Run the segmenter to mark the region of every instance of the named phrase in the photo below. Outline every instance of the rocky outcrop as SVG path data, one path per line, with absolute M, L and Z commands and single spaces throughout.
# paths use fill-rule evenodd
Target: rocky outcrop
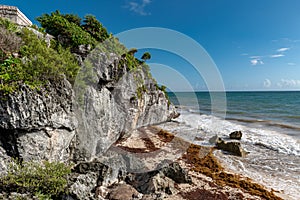
M 41 90 L 33 90 L 24 85 L 19 89 L 21 90 L 10 95 L 2 95 L 0 101 L 0 145 L 1 159 L 0 168 L 5 169 L 8 161 L 12 158 L 19 158 L 23 160 L 48 160 L 65 161 L 69 159 L 70 155 L 70 144 L 75 134 L 75 130 L 77 126 L 77 121 L 72 109 L 73 94 L 71 84 L 65 80 L 55 84 L 49 84 Z M 1 170 L 1 173 L 5 173 L 5 170 Z
M 84 162 L 77 165 L 73 170 L 72 176 L 70 179 L 70 191 L 69 196 L 76 199 L 84 199 L 87 197 L 90 199 L 99 199 L 103 198 L 108 199 L 132 199 L 133 197 L 138 198 L 149 195 L 156 195 L 160 196 L 166 194 L 175 194 L 177 191 L 174 184 L 187 183 L 192 183 L 191 178 L 183 168 L 176 162 L 169 165 L 161 169 L 142 173 L 129 173 L 120 169 L 112 168 L 97 161 L 91 162 Z M 113 174 L 117 174 L 117 176 L 112 176 Z M 108 183 L 107 180 L 111 180 Z
M 79 126 L 77 130 L 76 141 L 76 149 L 75 160 L 88 160 L 100 156 L 121 136 L 139 127 L 162 122 L 170 120 L 177 115 L 174 106 L 168 102 L 163 91 L 159 90 L 156 86 L 156 83 L 147 70 L 142 66 L 132 70 L 129 70 L 123 59 L 113 54 L 97 53 L 91 52 L 84 63 L 88 63 L 83 71 L 82 77 L 84 77 L 89 70 L 89 65 L 92 63 L 94 75 L 90 77 L 84 82 L 85 86 L 83 88 L 80 80 L 76 80 L 79 85 L 75 84 L 75 88 L 78 108 L 77 119 L 79 119 Z
M 135 190 L 132 186 L 125 184 L 121 184 L 113 187 L 107 196 L 106 200 L 107 199 L 112 200 L 127 200 L 138 199 L 142 199 L 139 197 L 143 196 Z
M 216 143 L 216 147 L 219 149 L 226 151 L 234 155 L 244 157 L 247 155 L 247 152 L 242 148 L 240 143 L 238 142 L 228 142 L 221 139 L 219 139 Z
M 112 54 L 107 54 L 99 52 L 92 52 L 86 60 L 92 64 L 91 68 L 83 68 L 83 72 L 79 75 L 74 87 L 66 80 L 49 84 L 39 90 L 33 90 L 24 84 L 16 93 L 0 96 L 0 153 L 1 157 L 0 168 L 4 172 L 11 157 L 27 160 L 48 160 L 63 161 L 72 160 L 76 162 L 81 161 L 89 161 L 100 156 L 121 136 L 139 127 L 167 121 L 178 115 L 173 105 L 169 103 L 163 91 L 159 90 L 155 81 L 145 67 L 139 67 L 131 71 L 122 57 Z M 90 72 L 95 75 L 86 76 Z
M 229 137 L 231 138 L 229 139 L 234 139 L 241 140 L 242 136 L 242 132 L 240 131 L 235 131 L 231 133 L 230 133 Z

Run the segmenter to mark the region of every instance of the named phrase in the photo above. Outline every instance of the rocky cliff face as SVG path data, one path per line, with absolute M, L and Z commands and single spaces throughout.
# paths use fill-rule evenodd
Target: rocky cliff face
M 117 139 L 130 131 L 139 127 L 162 122 L 167 121 L 177 116 L 174 106 L 170 104 L 165 96 L 164 92 L 158 89 L 154 80 L 145 67 L 140 67 L 132 70 L 128 70 L 128 66 L 121 61 L 125 59 L 119 57 L 114 54 L 108 54 L 101 53 L 97 54 L 91 54 L 85 61 L 92 64 L 94 76 L 90 77 L 85 83 L 85 88 L 75 85 L 76 97 L 80 96 L 81 102 L 75 102 L 82 105 L 77 110 L 77 118 L 80 119 L 76 141 L 78 145 L 76 147 L 78 153 L 75 154 L 75 159 L 84 160 L 101 156 Z M 87 70 L 83 70 L 85 74 Z
M 155 86 L 155 82 L 149 75 L 147 70 L 142 67 L 132 70 L 125 64 L 120 64 L 122 58 L 114 54 L 99 53 L 87 59 L 94 67 L 93 72 L 94 76 L 85 78 L 84 87 L 79 86 L 82 82 L 76 81 L 74 90 L 69 82 L 65 80 L 58 83 L 48 85 L 39 91 L 33 91 L 24 85 L 19 92 L 9 95 L 2 95 L 0 101 L 0 154 L 1 160 L 0 171 L 4 172 L 6 167 L 5 161 L 13 157 L 29 160 L 59 160 L 64 161 L 72 159 L 75 161 L 84 160 L 88 161 L 95 157 L 99 157 L 121 136 L 136 128 L 147 125 L 166 121 L 177 116 L 175 108 L 169 104 L 164 93 Z

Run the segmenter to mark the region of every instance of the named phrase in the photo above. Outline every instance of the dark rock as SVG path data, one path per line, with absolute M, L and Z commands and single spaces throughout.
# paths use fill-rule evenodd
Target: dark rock
M 242 136 L 242 132 L 240 131 L 235 131 L 231 133 L 230 133 L 229 137 L 230 135 L 230 139 L 234 139 L 241 140 Z
M 110 200 L 131 200 L 135 198 L 138 198 L 142 196 L 136 189 L 129 185 L 125 184 L 120 184 L 118 185 L 117 185 L 113 188 L 110 191 L 106 198 Z
M 141 193 L 146 194 L 156 193 L 160 193 L 173 194 L 176 190 L 174 184 L 177 183 L 192 183 L 191 177 L 188 174 L 178 163 L 172 163 L 172 164 L 159 170 L 152 171 L 143 173 L 133 174 L 134 173 L 128 174 L 128 175 L 125 180 L 127 183 L 131 185 Z
M 216 147 L 219 149 L 232 153 L 234 155 L 238 156 L 245 157 L 247 153 L 245 152 L 241 146 L 242 145 L 238 142 L 226 142 L 221 139 L 219 139 L 216 144 Z
M 177 183 L 192 183 L 192 179 L 191 178 L 188 174 L 186 170 L 185 170 L 176 162 L 173 163 L 169 165 L 169 166 L 162 169 L 161 170 L 164 175 L 170 178 L 176 182 Z

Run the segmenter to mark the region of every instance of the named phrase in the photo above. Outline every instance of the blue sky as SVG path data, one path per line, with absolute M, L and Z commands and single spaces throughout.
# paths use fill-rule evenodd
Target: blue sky
M 36 17 L 44 13 L 49 13 L 57 9 L 64 13 L 73 13 L 83 16 L 87 14 L 93 14 L 100 20 L 109 31 L 115 34 L 131 29 L 143 27 L 161 27 L 177 31 L 191 38 L 201 45 L 211 57 L 220 73 L 225 86 L 226 90 L 300 90 L 300 1 L 296 0 L 188 0 L 104 0 L 100 1 L 92 0 L 62 0 L 41 1 L 1 0 L 0 4 L 15 5 L 34 22 Z M 170 73 L 175 71 L 187 80 L 193 90 L 203 90 L 207 88 L 207 84 L 186 58 L 181 57 L 170 52 L 157 49 L 143 49 L 136 55 L 140 56 L 144 51 L 148 51 L 153 55 L 149 63 L 158 63 L 162 65 L 152 65 L 153 73 L 160 83 L 172 85 L 172 90 L 191 90 L 182 83 Z M 126 44 L 129 42 L 120 40 Z

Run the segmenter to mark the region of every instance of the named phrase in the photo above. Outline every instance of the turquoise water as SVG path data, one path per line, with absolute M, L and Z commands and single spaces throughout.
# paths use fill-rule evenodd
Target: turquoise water
M 253 126 L 267 126 L 272 129 L 276 129 L 284 131 L 287 134 L 300 138 L 300 92 L 293 91 L 291 92 L 226 92 L 225 94 L 226 108 L 218 111 L 222 113 L 226 112 L 226 119 L 236 121 Z M 169 97 L 174 104 L 193 112 L 203 114 L 211 114 L 211 96 L 213 96 L 221 101 L 221 97 L 220 93 L 198 92 L 180 92 L 178 93 L 169 93 Z
M 300 96 L 300 92 L 236 92 L 218 93 L 198 92 L 194 93 L 190 92 L 182 92 L 178 93 L 169 93 L 170 100 L 176 105 L 181 114 L 179 118 L 175 119 L 177 125 L 173 127 L 171 125 L 170 131 L 181 133 L 191 142 L 202 145 L 213 145 L 208 142 L 212 136 L 217 135 L 222 138 L 228 139 L 228 135 L 233 131 L 240 130 L 244 134 L 240 142 L 242 146 L 249 154 L 244 158 L 229 155 L 221 151 L 215 151 L 215 154 L 227 169 L 231 170 L 235 173 L 239 173 L 252 179 L 268 187 L 276 190 L 287 195 L 294 200 L 300 200 Z M 202 138 L 201 142 L 194 138 Z

